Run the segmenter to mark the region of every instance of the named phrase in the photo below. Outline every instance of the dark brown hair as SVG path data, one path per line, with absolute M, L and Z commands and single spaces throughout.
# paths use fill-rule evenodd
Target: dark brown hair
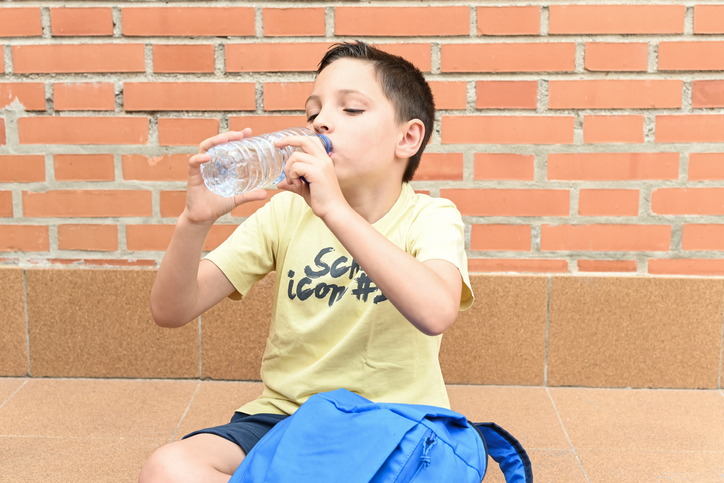
M 332 45 L 320 62 L 317 71 L 317 75 L 333 62 L 343 58 L 351 58 L 369 62 L 373 65 L 383 92 L 390 101 L 395 109 L 397 123 L 403 123 L 413 119 L 419 119 L 424 125 L 425 130 L 421 146 L 417 153 L 410 157 L 402 181 L 407 182 L 411 181 L 416 170 L 419 165 L 421 156 L 431 135 L 434 125 L 435 109 L 433 96 L 430 88 L 421 71 L 408 61 L 400 56 L 393 55 L 360 41 L 336 43 Z

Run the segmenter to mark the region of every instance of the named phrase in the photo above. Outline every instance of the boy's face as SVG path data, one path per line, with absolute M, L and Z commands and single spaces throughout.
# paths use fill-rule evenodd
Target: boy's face
M 393 105 L 383 92 L 373 66 L 369 63 L 354 59 L 342 58 L 328 65 L 316 78 L 312 93 L 306 104 L 307 127 L 330 137 L 334 151 L 330 154 L 341 188 L 352 183 L 356 186 L 364 185 L 371 186 L 387 181 L 398 171 L 400 181 L 408 160 L 396 158 L 394 150 L 402 134 L 402 125 L 397 123 Z

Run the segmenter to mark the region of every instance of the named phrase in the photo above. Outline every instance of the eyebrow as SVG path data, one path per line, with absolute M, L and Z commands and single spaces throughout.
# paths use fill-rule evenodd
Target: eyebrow
M 362 96 L 369 100 L 372 100 L 366 95 L 359 90 L 351 89 L 342 89 L 338 91 L 338 95 L 343 96 L 353 94 L 357 94 Z M 311 101 L 319 101 L 320 97 L 317 95 L 310 95 L 305 102 L 305 106 Z

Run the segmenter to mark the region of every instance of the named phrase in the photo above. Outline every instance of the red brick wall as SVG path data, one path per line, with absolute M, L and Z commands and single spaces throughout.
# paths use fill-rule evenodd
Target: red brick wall
M 465 219 L 471 271 L 533 272 L 632 272 L 642 274 L 724 275 L 724 5 L 659 4 L 653 5 L 574 2 L 520 6 L 512 0 L 491 6 L 484 2 L 434 2 L 427 6 L 392 1 L 383 6 L 290 1 L 259 7 L 243 2 L 217 7 L 213 2 L 175 3 L 133 1 L 70 7 L 51 1 L 39 6 L 13 3 L 0 6 L 0 206 L 0 260 L 5 264 L 158 265 L 184 203 L 185 163 L 199 141 L 217 132 L 249 126 L 259 133 L 303 123 L 303 102 L 311 88 L 314 69 L 327 47 L 335 41 L 361 38 L 410 59 L 425 72 L 437 100 L 438 122 L 413 187 L 455 201 Z M 258 206 L 244 206 L 218 221 L 206 245 L 210 250 Z

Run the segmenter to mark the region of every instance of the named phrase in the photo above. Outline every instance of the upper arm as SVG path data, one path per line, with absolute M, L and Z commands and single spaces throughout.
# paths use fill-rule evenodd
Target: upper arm
M 457 317 L 460 306 L 463 282 L 459 269 L 452 263 L 445 260 L 437 259 L 431 259 L 422 263 L 435 273 L 442 281 L 446 293 L 442 294 L 438 297 L 438 302 L 444 304 L 447 316 L 441 319 L 447 321 L 441 329 L 440 334 L 453 324 Z
M 209 260 L 204 259 L 200 261 L 197 280 L 198 284 L 198 297 L 195 312 L 198 312 L 196 316 L 200 315 L 236 291 L 236 289 L 219 267 Z

